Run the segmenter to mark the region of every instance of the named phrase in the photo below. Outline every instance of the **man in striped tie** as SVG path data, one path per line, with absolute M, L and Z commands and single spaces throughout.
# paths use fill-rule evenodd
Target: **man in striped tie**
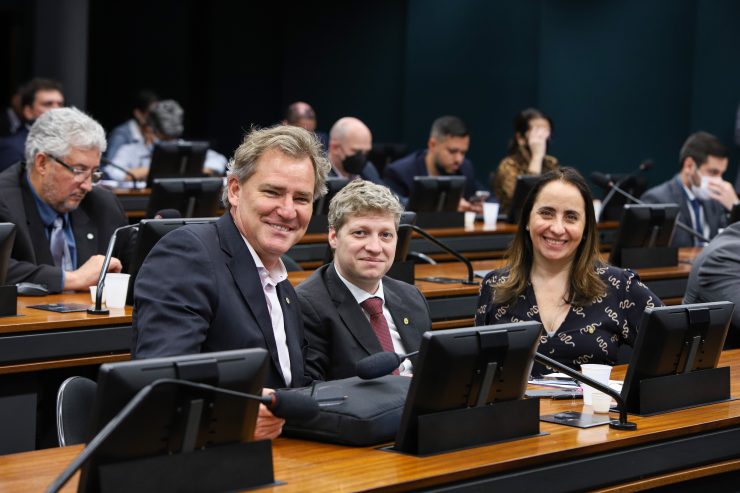
M 358 179 L 349 183 L 332 199 L 329 209 L 329 243 L 334 252 L 334 261 L 320 268 L 295 289 L 300 301 L 308 347 L 306 358 L 306 368 L 313 378 L 320 380 L 340 379 L 356 375 L 355 364 L 368 355 L 383 351 L 406 353 L 418 350 L 423 332 L 432 329 L 428 306 L 424 297 L 416 287 L 386 276 L 394 260 L 400 216 L 403 209 L 397 198 L 387 187 Z M 406 359 L 396 371 L 403 375 L 412 375 L 412 362 Z

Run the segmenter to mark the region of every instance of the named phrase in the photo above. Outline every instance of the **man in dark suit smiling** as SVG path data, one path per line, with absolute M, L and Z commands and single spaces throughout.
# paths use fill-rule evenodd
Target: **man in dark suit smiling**
M 300 300 L 308 346 L 306 366 L 309 373 L 314 379 L 327 380 L 344 378 L 356 375 L 355 366 L 357 361 L 369 355 L 383 351 L 406 353 L 418 350 L 423 332 L 432 329 L 427 301 L 416 287 L 384 276 L 393 263 L 402 208 L 398 200 L 387 187 L 356 179 L 342 189 L 332 200 L 329 210 L 329 242 L 335 253 L 333 262 L 320 268 L 296 288 Z M 410 375 L 412 371 L 411 361 L 405 360 L 397 371 L 401 374 Z

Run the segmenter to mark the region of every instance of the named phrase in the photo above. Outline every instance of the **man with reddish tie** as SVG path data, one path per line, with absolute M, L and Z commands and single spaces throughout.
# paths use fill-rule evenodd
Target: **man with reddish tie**
M 386 187 L 362 180 L 353 180 L 331 200 L 328 217 L 329 227 L 329 243 L 334 251 L 334 261 L 321 267 L 295 289 L 300 301 L 308 347 L 306 355 L 306 370 L 316 380 L 331 380 L 356 376 L 355 363 L 372 354 L 383 351 L 406 353 L 418 350 L 422 334 L 431 328 L 429 309 L 425 298 L 415 286 L 385 276 L 393 263 L 397 240 L 397 230 L 403 209 L 396 196 Z M 412 362 L 406 358 L 396 372 L 402 375 L 412 375 Z

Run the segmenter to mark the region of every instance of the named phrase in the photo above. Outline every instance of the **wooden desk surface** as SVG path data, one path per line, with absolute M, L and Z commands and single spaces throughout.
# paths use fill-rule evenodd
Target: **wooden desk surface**
M 671 446 L 672 440 L 709 436 L 723 430 L 734 430 L 740 426 L 740 399 L 648 417 L 630 417 L 638 426 L 637 431 L 618 431 L 605 426 L 582 429 L 540 422 L 544 435 L 421 458 L 382 451 L 373 447 L 354 448 L 283 438 L 277 439 L 273 445 L 275 479 L 286 483 L 258 490 L 280 493 L 315 491 L 349 492 L 354 491 L 404 491 L 518 471 L 523 474 L 540 466 L 554 466 L 578 459 L 596 458 L 630 448 L 630 454 L 638 453 L 640 447 L 662 445 Z M 5 456 L 0 456 L 0 491 L 23 493 L 42 491 L 82 449 L 81 445 Z M 737 457 L 714 464 L 708 464 L 639 479 L 639 484 L 650 486 L 684 480 L 702 475 L 740 469 L 740 445 L 736 445 Z M 724 352 L 720 366 L 732 365 L 732 396 L 740 398 L 740 350 Z M 580 401 L 563 401 L 541 400 L 541 414 L 583 409 Z M 616 367 L 613 374 L 617 378 L 623 377 L 625 367 Z M 72 479 L 64 491 L 75 491 L 76 479 Z M 587 475 L 588 471 L 580 467 L 581 474 Z M 696 455 L 708 451 L 696 449 Z

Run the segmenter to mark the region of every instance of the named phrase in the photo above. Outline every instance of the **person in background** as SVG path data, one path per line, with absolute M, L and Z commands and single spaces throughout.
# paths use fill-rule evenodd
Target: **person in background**
M 101 155 L 106 147 L 105 132 L 100 124 L 76 108 L 61 108 L 49 111 L 40 116 L 31 128 L 26 143 L 25 163 L 17 163 L 0 174 L 0 222 L 13 222 L 17 228 L 7 279 L 10 284 L 26 281 L 45 284 L 50 292 L 57 293 L 63 290 L 86 290 L 97 283 L 109 240 L 115 229 L 128 223 L 123 207 L 116 197 L 109 191 L 92 185 L 101 178 L 100 163 Z M 109 266 L 109 271 L 118 272 L 123 268 L 119 258 L 125 250 L 126 241 L 121 241 Z
M 281 123 L 287 125 L 298 126 L 316 134 L 317 137 L 322 145 L 323 149 L 328 150 L 329 138 L 325 132 L 317 131 L 317 120 L 316 113 L 312 107 L 307 103 L 302 101 L 297 101 L 287 106 L 284 117 Z
M 368 127 L 359 119 L 352 117 L 342 117 L 332 127 L 330 131 L 328 158 L 332 165 L 330 176 L 336 176 L 352 180 L 358 177 L 380 185 L 384 184 L 378 171 L 372 163 L 367 161 L 367 157 L 372 147 L 372 135 Z
M 572 168 L 564 167 L 545 173 L 527 197 L 514 238 L 506 254 L 507 265 L 491 272 L 483 280 L 475 316 L 475 325 L 485 325 L 524 321 L 540 321 L 544 329 L 538 351 L 564 364 L 577 369 L 580 364 L 592 363 L 616 365 L 619 346 L 625 344 L 633 346 L 644 308 L 662 305 L 662 301 L 642 283 L 635 272 L 605 264 L 600 260 L 596 222 L 590 191 L 582 176 Z M 533 373 L 547 372 L 538 364 Z
M 431 321 L 427 301 L 417 287 L 385 276 L 394 260 L 399 222 L 403 208 L 397 198 L 387 187 L 358 179 L 345 186 L 332 200 L 329 207 L 329 243 L 334 251 L 334 261 L 321 267 L 296 288 L 300 303 L 308 343 L 306 366 L 313 379 L 332 380 L 356 376 L 356 363 L 363 358 L 375 353 L 386 351 L 404 354 L 418 350 L 423 332 L 431 330 Z M 398 369 L 401 375 L 411 375 L 412 363 L 407 358 Z
M 145 180 L 148 175 L 154 143 L 158 141 L 170 141 L 177 140 L 182 134 L 184 130 L 184 110 L 175 100 L 162 100 L 154 104 L 149 113 L 148 124 L 151 128 L 155 137 L 153 144 L 147 145 L 143 142 L 135 142 L 121 146 L 111 160 L 118 168 L 109 165 L 105 169 L 106 173 L 115 180 L 124 181 L 130 177 L 119 167 L 126 170 L 138 180 Z M 226 168 L 227 161 L 226 157 L 208 148 L 204 164 L 203 173 L 209 175 L 222 175 Z
M 147 89 L 143 89 L 134 96 L 132 103 L 132 118 L 114 128 L 110 133 L 108 139 L 108 147 L 106 153 L 106 157 L 110 159 L 115 156 L 119 148 L 127 144 L 140 143 L 145 146 L 149 146 L 153 143 L 155 136 L 149 124 L 149 114 L 153 106 L 158 102 L 159 98 L 153 91 Z
M 557 168 L 558 160 L 554 157 L 547 154 L 547 147 L 552 131 L 552 121 L 538 109 L 528 108 L 519 113 L 513 121 L 514 135 L 509 143 L 507 156 L 500 163 L 496 171 L 491 178 L 491 187 L 494 195 L 498 198 L 502 212 L 508 212 L 516 184 L 517 177 L 522 175 L 537 176 Z
M 717 235 L 719 231 L 727 225 L 727 214 L 739 200 L 732 184 L 723 180 L 722 176 L 728 167 L 728 151 L 718 138 L 706 132 L 696 132 L 688 137 L 681 149 L 679 157 L 679 173 L 669 180 L 646 191 L 640 198 L 644 203 L 674 203 L 679 205 L 679 220 L 691 226 L 699 234 L 709 239 Z M 677 247 L 702 246 L 704 242 L 685 231 L 676 228 L 671 245 Z
M 17 89 L 10 98 L 8 107 L 0 114 L 0 138 L 4 138 L 15 134 L 23 124 L 22 110 L 21 105 L 21 96 L 22 86 L 17 88 Z
M 249 132 L 229 163 L 224 198 L 228 210 L 217 222 L 186 225 L 170 232 L 155 245 L 140 268 L 135 284 L 134 298 L 132 354 L 135 359 L 247 348 L 263 348 L 269 352 L 266 387 L 301 387 L 309 383 L 304 364 L 306 347 L 301 314 L 296 293 L 287 278 L 287 271 L 280 257 L 303 237 L 311 217 L 314 199 L 326 194 L 325 180 L 330 167 L 314 134 L 298 127 L 279 125 L 275 127 Z M 255 438 L 273 438 L 281 432 L 283 423 L 261 405 Z
M 0 139 L 0 172 L 13 164 L 23 160 L 25 155 L 25 144 L 31 125 L 44 113 L 55 108 L 60 108 L 64 106 L 64 97 L 61 84 L 55 80 L 40 78 L 34 78 L 22 87 L 20 91 L 21 112 L 23 123 L 13 135 Z
M 458 208 L 460 212 L 470 211 L 482 212 L 482 203 L 472 203 L 466 199 L 475 196 L 476 191 L 482 189 L 475 179 L 473 163 L 465 157 L 470 145 L 469 131 L 465 123 L 459 118 L 455 116 L 443 116 L 434 120 L 426 149 L 417 151 L 386 166 L 384 173 L 385 183 L 406 202 L 411 194 L 415 176 L 464 176 L 466 180 L 464 195 L 461 199 Z

